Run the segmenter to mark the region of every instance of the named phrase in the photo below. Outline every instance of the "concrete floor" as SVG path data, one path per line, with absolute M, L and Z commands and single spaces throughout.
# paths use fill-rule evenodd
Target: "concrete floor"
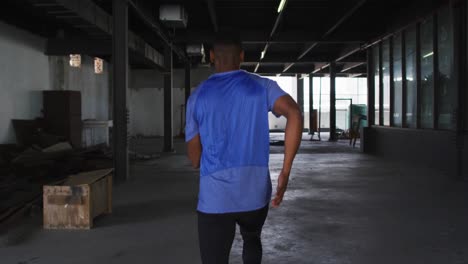
M 421 263 L 428 264 L 468 264 L 468 189 L 466 183 L 453 181 L 448 175 L 427 168 L 415 167 L 392 163 L 359 153 L 357 149 L 348 148 L 347 142 L 332 143 L 304 141 L 293 170 L 289 189 L 281 208 L 271 210 L 263 233 L 264 249 L 264 263 L 369 264 Z M 200 263 L 198 249 L 196 224 L 197 172 L 192 170 L 182 153 L 183 143 L 177 141 L 176 148 L 180 154 L 163 155 L 160 159 L 135 163 L 131 169 L 132 179 L 114 189 L 114 214 L 96 219 L 96 228 L 90 231 L 50 231 L 41 229 L 41 219 L 39 213 L 26 220 L 2 238 L 4 245 L 0 247 L 0 263 L 4 264 L 125 263 L 195 263 Z M 133 147 L 140 151 L 152 152 L 159 150 L 159 139 L 136 140 Z M 282 160 L 281 147 L 272 147 L 271 162 L 272 177 L 277 178 Z M 231 256 L 231 263 L 240 263 L 241 241 L 237 235 Z

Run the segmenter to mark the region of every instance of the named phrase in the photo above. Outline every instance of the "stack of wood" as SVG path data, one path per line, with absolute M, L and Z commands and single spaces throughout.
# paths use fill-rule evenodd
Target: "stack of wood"
M 17 218 L 23 216 L 31 207 L 35 203 L 40 204 L 42 196 L 42 189 L 44 185 L 56 185 L 62 183 L 68 176 L 82 172 L 109 168 L 113 168 L 111 150 L 102 145 L 86 149 L 75 149 L 67 142 L 60 142 L 47 147 L 42 148 L 37 145 L 33 145 L 25 148 L 16 146 L 0 147 L 0 224 L 12 222 Z

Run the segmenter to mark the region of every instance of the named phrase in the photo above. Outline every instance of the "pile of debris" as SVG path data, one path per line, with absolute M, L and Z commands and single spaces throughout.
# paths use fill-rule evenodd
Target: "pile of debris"
M 53 185 L 60 184 L 69 176 L 77 173 L 101 169 L 112 168 L 112 153 L 111 149 L 104 145 L 99 145 L 85 149 L 72 147 L 70 143 L 62 140 L 58 137 L 39 133 L 33 136 L 37 139 L 32 140 L 29 145 L 14 145 L 0 145 L 0 224 L 11 222 L 16 218 L 24 214 L 34 203 L 40 203 L 42 196 L 42 189 L 44 185 Z

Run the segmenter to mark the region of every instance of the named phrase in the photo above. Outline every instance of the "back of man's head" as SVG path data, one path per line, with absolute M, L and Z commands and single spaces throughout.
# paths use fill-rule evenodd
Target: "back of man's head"
M 229 29 L 224 29 L 217 32 L 213 45 L 213 50 L 227 49 L 231 49 L 239 54 L 242 50 L 242 44 L 239 32 L 237 30 Z
M 213 43 L 213 47 L 210 53 L 210 59 L 212 63 L 214 63 L 217 72 L 220 72 L 236 70 L 240 68 L 240 65 L 244 58 L 244 53 L 242 49 L 241 41 L 240 36 L 238 32 L 233 30 L 222 30 L 217 33 L 215 39 Z

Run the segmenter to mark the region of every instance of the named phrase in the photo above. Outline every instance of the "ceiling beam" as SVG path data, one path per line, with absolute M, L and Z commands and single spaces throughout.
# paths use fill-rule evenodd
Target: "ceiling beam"
M 67 56 L 71 54 L 83 54 L 91 56 L 105 57 L 112 56 L 112 39 L 103 39 L 99 40 L 93 39 L 48 39 L 46 43 L 45 54 L 49 56 Z M 129 33 L 129 46 L 130 56 L 140 61 L 144 61 L 146 66 L 152 65 L 157 68 L 164 69 L 163 60 L 164 62 L 163 55 L 158 52 L 145 43 L 132 33 Z
M 164 27 L 151 17 L 147 15 L 146 14 L 136 3 L 131 0 L 127 0 L 129 7 L 131 7 L 143 22 L 155 32 L 161 39 L 166 45 L 168 45 L 179 58 L 180 59 L 185 61 L 187 58 L 185 52 L 173 43 L 172 39 L 169 38 L 169 34 L 166 31 Z
M 323 35 L 322 39 L 325 39 L 337 29 L 348 19 L 368 0 L 361 0 L 355 5 L 347 12 Z M 319 44 L 316 42 L 314 42 L 304 49 L 304 51 L 299 54 L 298 59 L 299 60 L 312 50 L 314 48 Z
M 281 44 L 294 43 L 335 43 L 351 44 L 355 43 L 364 43 L 368 40 L 362 39 L 358 39 L 354 36 L 348 36 L 344 38 L 332 38 L 325 40 L 321 39 L 321 35 L 315 32 L 300 30 L 294 30 L 284 31 L 270 39 L 269 34 L 266 30 L 258 29 L 252 30 L 244 30 L 240 32 L 240 36 L 244 44 L 256 44 L 277 43 Z M 213 31 L 207 30 L 188 30 L 184 31 L 177 31 L 173 41 L 176 43 L 211 43 L 214 39 Z
M 274 75 L 278 74 L 287 75 L 293 74 L 291 75 L 300 74 L 310 74 L 313 69 L 313 67 L 295 67 L 291 69 L 287 72 L 283 72 L 283 67 L 281 66 L 268 66 L 262 65 L 257 68 L 257 69 L 256 73 L 261 74 L 269 74 Z M 254 67 L 250 66 L 242 66 L 241 69 L 243 69 L 247 71 L 255 71 Z
M 45 54 L 49 56 L 66 56 L 70 54 L 84 54 L 92 56 L 112 56 L 112 40 L 110 39 L 103 40 L 81 39 L 50 39 L 46 41 Z
M 341 61 L 363 50 L 363 45 L 359 44 L 352 44 L 354 45 L 349 45 L 346 47 L 345 47 L 336 60 L 337 62 L 340 61 Z
M 280 6 L 278 9 L 278 14 L 274 25 L 271 31 L 264 48 L 261 52 L 260 57 L 260 61 L 262 61 L 265 57 L 270 44 L 270 42 L 269 42 L 273 37 L 274 36 L 279 25 L 281 21 L 287 5 L 288 4 L 288 0 L 281 0 L 280 5 Z M 259 63 L 255 71 L 256 72 L 257 72 L 260 62 Z
M 217 32 L 218 32 L 218 21 L 215 6 L 215 0 L 205 0 L 205 1 L 207 4 L 210 17 L 213 27 L 214 31 Z
M 287 64 L 291 63 L 298 64 L 308 64 L 320 62 L 328 62 L 336 60 L 336 56 L 331 54 L 309 55 L 305 57 L 299 62 L 296 57 L 288 53 L 270 53 L 270 55 L 262 60 L 261 59 L 261 63 L 278 63 Z M 254 64 L 260 62 L 260 58 L 256 52 L 246 52 L 245 55 L 244 62 L 248 64 Z M 358 56 L 356 53 L 355 55 L 347 57 L 339 61 L 345 63 L 355 63 L 366 62 L 366 56 Z
M 340 71 L 343 73 L 349 71 L 350 71 L 350 70 L 363 65 L 366 65 L 366 62 L 359 62 L 361 63 L 356 63 L 348 65 L 347 65 L 343 68 L 344 69 Z

